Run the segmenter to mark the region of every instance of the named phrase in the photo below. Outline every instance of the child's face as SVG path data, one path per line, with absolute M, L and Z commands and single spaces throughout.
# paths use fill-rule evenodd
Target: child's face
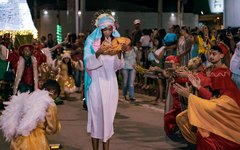
M 159 44 L 159 42 L 156 38 L 154 41 L 154 46 L 158 46 Z
M 63 59 L 66 64 L 71 60 L 69 58 L 65 58 Z

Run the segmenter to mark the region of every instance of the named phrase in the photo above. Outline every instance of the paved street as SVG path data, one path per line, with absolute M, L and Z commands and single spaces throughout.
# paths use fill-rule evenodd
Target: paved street
M 151 105 L 149 101 L 154 100 L 154 97 L 146 96 L 147 95 L 136 94 L 137 102 L 133 104 L 122 100 L 124 99 L 120 96 L 119 106 L 117 112 L 114 124 L 115 129 L 115 133 L 111 139 L 110 146 L 110 150 L 171 150 L 184 149 L 187 145 L 172 142 L 164 135 L 163 126 L 163 102 L 159 105 Z M 91 150 L 91 142 L 89 134 L 86 133 L 87 119 L 87 112 L 82 109 L 82 102 L 80 99 L 80 94 L 73 94 L 69 99 L 64 101 L 64 105 L 58 105 L 59 116 L 62 126 L 61 132 L 55 135 L 48 136 L 50 143 L 60 143 L 63 147 L 64 150 Z M 3 142 L 3 137 L 1 132 L 0 134 L 0 150 L 5 150 L 9 149 L 9 143 Z M 100 146 L 100 150 L 102 149 L 102 143 Z

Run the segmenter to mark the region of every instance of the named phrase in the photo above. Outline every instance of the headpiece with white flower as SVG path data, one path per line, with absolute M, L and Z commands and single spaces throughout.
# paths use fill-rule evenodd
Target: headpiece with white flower
M 112 25 L 114 29 L 115 27 L 114 23 L 116 22 L 116 18 L 110 13 L 113 13 L 109 10 L 101 10 L 97 12 L 94 15 L 92 22 L 93 27 L 100 27 L 101 29 L 105 28 L 110 25 L 111 27 Z

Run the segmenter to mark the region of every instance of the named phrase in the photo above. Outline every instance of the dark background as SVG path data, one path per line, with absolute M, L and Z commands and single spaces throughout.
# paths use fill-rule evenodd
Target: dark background
M 157 12 L 158 2 L 158 0 L 86 0 L 86 11 L 96 11 L 102 9 L 109 9 L 117 11 L 125 11 L 134 12 L 138 11 L 145 12 Z M 189 12 L 194 13 L 199 15 L 202 10 L 205 14 L 209 14 L 210 12 L 209 3 L 208 5 L 208 0 L 183 0 L 184 4 L 184 12 Z M 56 10 L 59 8 L 61 10 L 67 10 L 67 0 L 59 0 L 59 7 L 57 1 L 58 0 L 36 0 L 37 4 L 37 7 L 38 11 L 43 10 L 41 9 Z M 178 0 L 163 0 L 163 12 L 177 12 L 177 4 Z M 28 3 L 32 13 L 34 8 L 33 6 L 34 0 L 27 0 Z

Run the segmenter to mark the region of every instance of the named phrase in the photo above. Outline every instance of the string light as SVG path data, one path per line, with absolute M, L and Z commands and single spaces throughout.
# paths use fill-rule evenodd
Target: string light
M 37 31 L 34 25 L 29 8 L 27 3 L 26 0 L 21 0 L 18 2 L 17 2 L 13 0 L 3 0 L 5 1 L 0 1 L 0 35 L 2 35 L 6 33 L 10 33 L 10 35 L 14 38 L 16 34 L 23 35 L 33 34 L 33 37 L 36 38 L 38 37 Z

